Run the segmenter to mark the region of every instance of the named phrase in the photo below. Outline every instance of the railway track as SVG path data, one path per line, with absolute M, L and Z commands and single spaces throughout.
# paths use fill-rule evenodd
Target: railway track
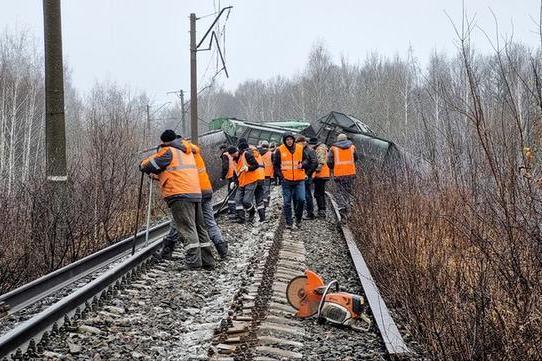
M 236 293 L 227 316 L 222 321 L 217 329 L 208 354 L 211 360 L 223 361 L 252 360 L 264 361 L 313 359 L 307 350 L 316 346 L 306 344 L 307 339 L 314 337 L 308 333 L 323 326 L 294 318 L 296 310 L 289 305 L 286 296 L 286 290 L 289 280 L 301 275 L 308 266 L 308 256 L 304 241 L 298 236 L 300 231 L 291 231 L 279 226 L 275 238 L 266 243 L 265 257 L 261 258 L 249 274 L 251 278 L 246 285 Z M 350 359 L 366 358 L 370 359 L 389 358 L 409 358 L 410 352 L 388 310 L 347 226 L 341 224 L 336 203 L 328 193 L 341 232 L 347 245 L 352 262 L 363 288 L 363 295 L 369 303 L 373 324 L 378 327 L 377 334 L 381 342 L 376 352 L 356 355 Z M 318 359 L 338 359 L 331 355 L 322 355 Z M 345 354 L 337 354 L 342 359 L 348 360 Z M 327 332 L 341 332 L 337 329 Z M 326 242 L 322 238 L 315 241 Z M 360 331 L 348 330 L 353 333 Z
M 0 297 L 0 330 L 4 331 L 0 337 L 0 358 L 19 359 L 29 348 L 32 352 L 40 341 L 46 342 L 50 332 L 55 332 L 63 326 L 69 326 L 72 319 L 78 319 L 86 312 L 101 304 L 103 300 L 124 285 L 152 262 L 152 257 L 162 246 L 163 238 L 169 230 L 169 220 L 150 228 L 147 243 L 146 231 L 139 232 L 135 239 L 137 252 L 131 257 L 134 236 L 130 237 L 5 294 Z M 228 196 L 223 200 L 213 205 L 216 215 L 224 210 Z
M 220 224 L 236 256 L 221 262 L 215 271 L 194 273 L 174 270 L 183 260 L 182 250 L 175 251 L 173 261 L 154 263 L 151 256 L 160 246 L 161 239 L 151 243 L 127 261 L 119 263 L 97 278 L 31 319 L 0 339 L 1 355 L 6 358 L 97 359 L 116 359 L 251 360 L 339 360 L 413 358 L 379 294 L 347 227 L 339 224 L 336 209 L 328 211 L 328 220 L 306 221 L 301 231 L 286 230 L 281 220 L 281 200 L 276 188 L 273 194 L 273 204 L 268 222 L 249 225 L 236 225 L 221 219 Z M 301 320 L 293 316 L 295 311 L 286 301 L 286 285 L 294 277 L 302 274 L 306 267 L 322 274 L 327 281 L 336 277 L 344 289 L 364 296 L 369 303 L 373 327 L 368 333 L 319 323 L 314 318 Z

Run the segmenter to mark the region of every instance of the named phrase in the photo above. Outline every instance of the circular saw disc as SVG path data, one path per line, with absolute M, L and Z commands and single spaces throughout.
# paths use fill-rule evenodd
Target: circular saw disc
M 307 281 L 307 276 L 297 276 L 290 281 L 286 289 L 286 296 L 289 303 L 293 308 L 297 310 L 300 308 L 302 300 L 305 298 L 305 288 Z

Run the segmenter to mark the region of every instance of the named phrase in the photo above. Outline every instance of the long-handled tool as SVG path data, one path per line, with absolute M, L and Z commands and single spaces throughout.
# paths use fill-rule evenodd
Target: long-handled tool
M 368 331 L 371 326 L 371 321 L 365 313 L 366 304 L 363 297 L 344 292 L 339 292 L 339 287 L 338 283 L 335 279 L 326 285 L 321 277 L 313 271 L 306 270 L 304 276 L 298 276 L 292 279 L 287 286 L 286 293 L 287 299 L 291 306 L 297 310 L 296 316 L 303 318 L 307 318 L 316 315 L 320 321 L 327 321 L 335 324 L 346 325 L 360 331 Z M 332 286 L 335 286 L 335 291 L 331 292 Z
M 153 190 L 153 178 L 149 176 L 149 193 L 147 211 L 146 227 L 145 240 L 144 246 L 146 247 L 148 245 L 149 237 L 150 220 L 152 204 Z
M 142 192 L 144 177 L 145 173 L 141 172 L 140 184 L 139 185 L 138 198 L 136 212 L 136 219 L 134 227 L 134 233 L 132 251 L 132 255 L 136 254 L 135 253 L 137 239 L 137 235 L 139 219 L 139 212 L 141 204 L 142 196 Z

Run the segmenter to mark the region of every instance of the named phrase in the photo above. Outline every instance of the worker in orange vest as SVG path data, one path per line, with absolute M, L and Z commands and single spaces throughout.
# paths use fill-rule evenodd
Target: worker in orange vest
M 213 189 L 206 167 L 205 162 L 201 153 L 201 148 L 196 145 L 189 143 L 193 153 L 198 171 L 200 186 L 202 194 L 202 212 L 209 236 L 222 260 L 227 256 L 228 250 L 228 244 L 223 237 L 214 216 L 214 212 L 212 203 Z
M 313 148 L 316 154 L 318 164 L 313 175 L 314 193 L 314 197 L 316 200 L 318 211 L 318 217 L 325 218 L 326 216 L 326 198 L 325 196 L 326 184 L 329 179 L 331 174 L 330 169 L 327 164 L 328 156 L 328 147 L 323 143 L 319 142 L 318 138 L 310 138 L 309 142 L 309 146 Z
M 236 199 L 236 210 L 238 223 L 243 223 L 247 220 L 246 213 L 248 213 L 248 221 L 253 222 L 257 209 L 259 214 L 261 222 L 265 221 L 265 209 L 263 203 L 263 189 L 262 182 L 265 178 L 263 166 L 263 162 L 256 149 L 250 147 L 244 138 L 240 138 L 238 144 L 238 152 L 233 154 L 234 159 L 237 163 L 237 169 L 238 189 Z M 256 199 L 256 206 L 253 204 Z M 256 159 L 257 155 L 260 159 Z
M 273 163 L 275 175 L 281 182 L 283 198 L 283 212 L 285 219 L 287 229 L 298 229 L 301 225 L 304 207 L 306 170 L 313 166 L 309 164 L 307 153 L 301 144 L 296 144 L 294 136 L 290 133 L 286 133 L 283 137 L 283 143 L 276 149 L 273 159 Z M 292 201 L 294 205 L 295 223 L 293 223 L 292 210 Z
M 331 147 L 329 151 L 327 164 L 332 172 L 337 188 L 337 202 L 341 216 L 346 217 L 349 212 L 353 194 L 353 186 L 356 175 L 356 162 L 358 158 L 355 147 L 352 142 L 348 139 L 346 135 L 341 133 L 337 136 L 337 140 Z
M 184 239 L 186 254 L 185 260 L 187 269 L 197 269 L 203 267 L 207 269 L 214 268 L 214 263 L 209 236 L 205 227 L 201 203 L 202 196 L 196 162 L 189 143 L 177 138 L 174 130 L 167 130 L 162 133 L 161 138 L 162 143 L 158 152 L 142 161 L 139 168 L 144 173 L 157 175 L 160 185 L 162 198 L 166 201 L 170 209 L 178 231 Z
M 269 145 L 268 141 L 264 140 L 260 142 L 259 152 L 263 160 L 264 165 L 265 179 L 263 183 L 263 195 L 264 205 L 266 209 L 270 202 L 270 194 L 271 182 L 274 177 L 274 171 L 272 158 L 273 152 L 269 149 Z
M 236 214 L 235 206 L 236 192 L 236 181 L 237 181 L 235 172 L 237 165 L 232 155 L 230 154 L 234 154 L 238 151 L 236 147 L 223 145 L 221 148 L 221 160 L 222 164 L 221 171 L 221 180 L 227 181 L 228 193 L 231 193 L 230 197 L 228 200 L 228 213 L 231 218 L 235 218 Z

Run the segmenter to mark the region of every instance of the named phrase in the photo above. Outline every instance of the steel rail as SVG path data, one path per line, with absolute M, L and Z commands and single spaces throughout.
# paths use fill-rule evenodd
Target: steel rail
M 118 282 L 131 271 L 150 258 L 163 244 L 163 236 L 169 228 L 170 222 L 165 222 L 153 227 L 150 231 L 154 240 L 149 246 L 145 247 L 119 264 L 104 273 L 92 281 L 44 310 L 0 337 L 0 358 L 7 357 L 19 352 L 24 353 L 32 340 L 38 341 L 47 330 L 63 324 L 64 318 L 75 313 L 77 309 L 86 308 L 95 297 L 100 297 L 104 290 Z M 41 288 L 45 287 L 36 284 L 51 282 L 54 277 L 50 278 L 46 276 L 31 283 L 37 283 L 31 287 L 28 283 L 27 290 L 37 287 Z M 130 253 L 133 237 L 121 241 L 124 246 L 117 246 L 125 248 L 125 255 Z M 215 215 L 219 214 L 223 209 L 221 205 L 230 197 L 231 191 L 226 199 L 213 205 Z M 138 243 L 145 242 L 145 231 L 137 233 Z M 90 256 L 104 257 L 106 249 Z M 31 295 L 31 291 L 23 290 L 19 295 Z M 112 256 L 118 260 L 119 253 L 108 251 L 118 256 Z M 66 270 L 61 273 L 70 274 Z M 80 280 L 79 274 L 74 275 Z M 72 271 L 78 269 L 72 267 Z
M 108 247 L 35 280 L 18 288 L 0 296 L 0 304 L 7 315 L 12 314 L 42 299 L 52 293 L 71 284 L 88 275 L 108 265 L 122 257 L 128 255 L 133 243 L 133 236 L 132 236 Z M 158 224 L 149 230 L 149 237 L 151 240 L 164 236 L 169 228 L 169 221 Z M 140 231 L 136 237 L 136 244 L 139 246 L 145 242 L 145 231 Z
M 359 249 L 356 244 L 354 237 L 348 226 L 342 223 L 337 204 L 333 196 L 329 192 L 325 192 L 332 204 L 350 253 L 353 262 L 367 300 L 386 347 L 388 354 L 392 356 L 397 356 L 409 353 L 410 351 L 406 345 L 401 335 L 395 322 L 391 316 L 383 298 L 382 297 L 366 263 Z
M 16 352 L 20 348 L 25 348 L 32 339 L 40 337 L 46 331 L 56 323 L 62 323 L 65 315 L 67 315 L 81 307 L 86 307 L 85 305 L 96 296 L 100 296 L 103 291 L 122 277 L 153 255 L 156 250 L 161 246 L 163 240 L 156 240 L 150 245 L 135 254 L 120 264 L 109 270 L 93 281 L 66 297 L 51 306 L 29 320 L 23 323 L 0 338 L 0 357 L 6 357 Z

